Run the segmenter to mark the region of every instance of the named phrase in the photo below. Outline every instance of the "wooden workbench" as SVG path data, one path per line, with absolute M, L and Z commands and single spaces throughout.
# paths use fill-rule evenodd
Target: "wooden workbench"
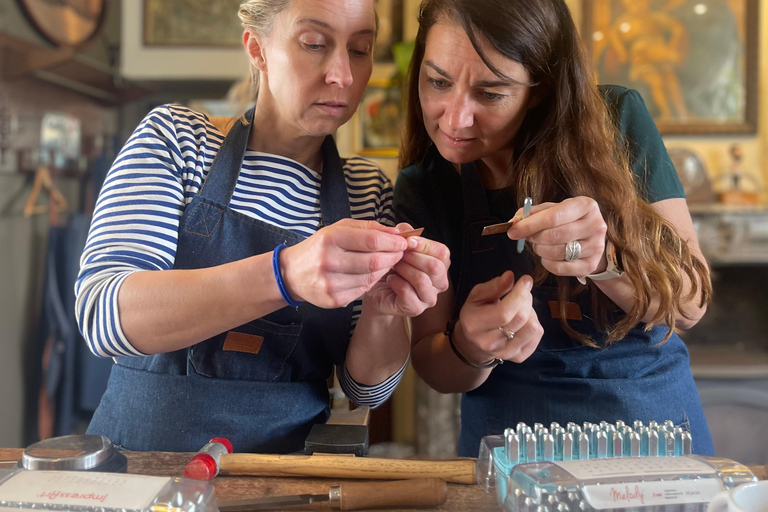
M 255 497 L 311 493 L 322 494 L 327 493 L 329 485 L 340 482 L 332 479 L 262 477 L 249 477 L 219 476 L 214 481 L 217 499 L 222 500 L 241 499 Z M 181 476 L 184 465 L 192 458 L 192 453 L 146 452 L 126 452 L 129 473 L 159 476 Z M 448 501 L 435 510 L 448 511 L 498 512 L 499 508 L 494 494 L 487 494 L 478 485 L 465 485 L 448 483 Z M 327 502 L 313 505 L 285 508 L 286 511 L 308 511 L 329 509 Z M 22 449 L 0 449 L 0 460 L 17 459 L 21 457 Z M 410 509 L 423 511 L 429 509 Z

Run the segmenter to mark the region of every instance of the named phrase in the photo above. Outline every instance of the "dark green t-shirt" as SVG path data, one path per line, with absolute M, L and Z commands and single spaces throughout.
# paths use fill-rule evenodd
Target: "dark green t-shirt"
M 423 236 L 444 243 L 450 249 L 452 262 L 450 272 L 452 281 L 456 284 L 461 264 L 460 260 L 462 244 L 463 204 L 460 177 L 452 165 L 441 157 L 433 147 L 428 159 L 429 163 L 425 168 L 410 166 L 400 172 L 394 188 L 394 211 L 398 222 L 407 222 L 416 227 L 425 227 Z M 630 158 L 630 165 L 639 193 L 649 204 L 671 198 L 684 198 L 684 191 L 658 131 L 641 97 L 636 91 L 616 86 L 598 86 L 626 143 Z M 492 214 L 499 219 L 506 220 L 512 217 L 521 205 L 516 205 L 511 189 L 487 190 L 487 196 Z

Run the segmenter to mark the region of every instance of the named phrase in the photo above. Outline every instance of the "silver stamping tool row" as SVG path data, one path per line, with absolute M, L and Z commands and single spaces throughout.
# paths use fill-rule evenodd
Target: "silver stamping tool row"
M 692 438 L 690 433 L 675 425 L 670 419 L 661 424 L 652 421 L 645 425 L 636 419 L 631 426 L 621 421 L 610 423 L 603 421 L 596 423 L 585 422 L 581 425 L 571 422 L 564 427 L 553 421 L 548 429 L 538 422 L 531 427 L 522 422 L 517 424 L 516 428 L 507 428 L 504 433 L 504 448 L 509 464 L 544 461 L 560 461 L 601 458 L 655 456 L 674 456 L 692 454 Z

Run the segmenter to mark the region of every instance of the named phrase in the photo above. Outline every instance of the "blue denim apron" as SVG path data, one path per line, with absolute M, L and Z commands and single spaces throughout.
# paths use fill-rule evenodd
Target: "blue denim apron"
M 333 364 L 339 364 L 345 359 L 352 319 L 352 307 L 325 310 L 306 303 L 298 308 L 286 307 L 236 328 L 231 331 L 262 337 L 264 341 L 256 352 L 225 349 L 226 332 L 182 350 L 150 356 L 118 358 L 110 377 L 108 388 L 87 432 L 105 435 L 118 445 L 129 450 L 198 451 L 210 438 L 219 436 L 229 438 L 237 452 L 286 453 L 303 449 L 303 443 L 312 425 L 326 422 L 330 412 L 327 379 L 331 374 Z M 233 211 L 229 205 L 241 167 L 253 118 L 252 109 L 230 131 L 217 155 L 201 190 L 185 209 L 180 221 L 178 245 L 174 269 L 206 268 L 269 252 L 282 242 L 290 246 L 304 240 L 303 236 Z M 322 146 L 324 161 L 320 197 L 322 223 L 329 224 L 351 216 L 343 167 L 332 138 L 328 136 Z
M 505 427 L 514 427 L 518 422 L 550 424 L 555 421 L 564 425 L 570 421 L 578 423 L 622 420 L 630 424 L 634 420 L 663 422 L 668 419 L 691 430 L 694 453 L 713 454 L 713 445 L 690 369 L 688 352 L 682 340 L 675 334 L 663 345 L 657 346 L 668 330 L 664 326 L 656 326 L 646 333 L 642 324 L 631 330 L 625 338 L 605 349 L 587 347 L 572 339 L 563 329 L 558 318 L 553 319 L 548 302 L 557 300 L 556 278 L 551 278 L 533 289 L 534 307 L 545 333 L 535 353 L 521 364 L 507 362 L 495 368 L 485 383 L 462 397 L 459 456 L 477 456 L 482 436 L 502 433 Z M 516 253 L 516 242 L 503 235 L 480 237 L 481 229 L 487 225 L 507 221 L 493 217 L 475 165 L 462 165 L 461 173 L 464 208 L 464 230 L 462 259 L 454 313 L 455 319 L 473 286 L 511 270 L 518 276 L 531 273 L 534 262 L 527 252 Z M 590 320 L 592 306 L 589 292 L 570 299 L 580 307 L 582 320 L 569 320 L 570 325 L 578 332 L 591 336 L 599 345 L 605 337 Z

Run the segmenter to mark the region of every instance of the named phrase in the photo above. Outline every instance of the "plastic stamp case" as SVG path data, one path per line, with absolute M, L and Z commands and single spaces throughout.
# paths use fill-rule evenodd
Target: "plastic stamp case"
M 495 488 L 498 503 L 505 511 L 558 512 L 600 510 L 625 510 L 629 512 L 705 511 L 707 501 L 718 491 L 754 480 L 754 476 L 746 467 L 727 459 L 691 455 L 693 442 L 690 433 L 670 422 L 644 424 L 636 420 L 631 426 L 620 421 L 612 424 L 606 422 L 560 425 L 554 422 L 547 428 L 540 423 L 530 427 L 524 423 L 505 430 L 504 435 L 487 436 L 482 439 L 477 463 L 476 480 L 488 492 Z M 637 485 L 643 501 L 654 497 L 654 493 L 668 493 L 661 504 L 657 503 L 649 508 L 633 499 Z M 615 503 L 599 494 L 607 489 L 606 484 L 618 485 L 611 496 Z M 677 491 L 697 501 L 674 500 Z M 627 497 L 623 505 L 618 497 L 622 486 Z M 665 487 L 658 482 L 673 482 Z
M 515 465 L 508 480 L 506 498 L 500 503 L 502 510 L 509 512 L 580 512 L 603 511 L 626 512 L 705 512 L 711 499 L 719 492 L 757 479 L 747 467 L 728 459 L 691 455 L 686 456 L 592 459 L 552 462 L 526 463 Z

